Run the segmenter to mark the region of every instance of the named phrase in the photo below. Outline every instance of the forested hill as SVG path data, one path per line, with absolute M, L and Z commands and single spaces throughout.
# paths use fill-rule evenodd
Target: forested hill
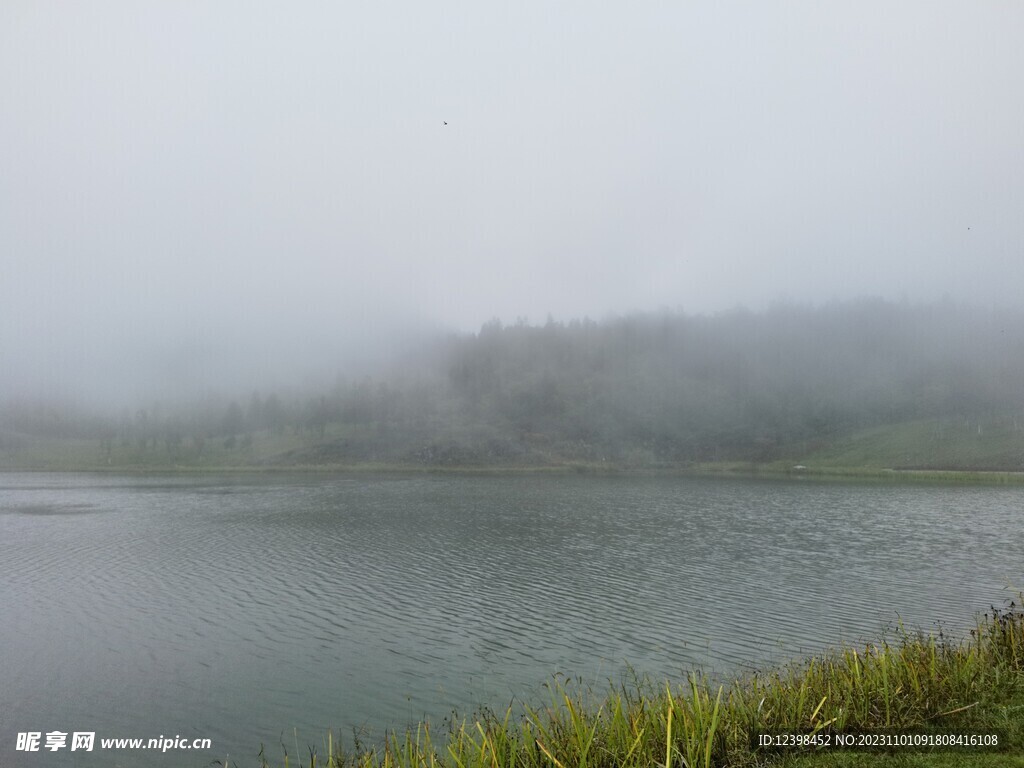
M 931 419 L 955 425 L 1024 424 L 1024 322 L 1020 315 L 975 312 L 944 304 L 916 308 L 876 300 L 811 308 L 780 306 L 763 313 L 736 311 L 709 317 L 667 313 L 639 315 L 602 322 L 549 323 L 543 326 L 487 324 L 477 336 L 455 343 L 449 367 L 450 395 L 460 403 L 469 423 L 484 427 L 522 447 L 548 446 L 557 454 L 589 459 L 648 463 L 730 459 L 769 460 L 823 446 L 864 427 Z
M 1024 456 L 1024 315 L 964 308 L 948 302 L 922 306 L 867 300 L 814 307 L 780 305 L 763 312 L 733 311 L 710 316 L 663 312 L 592 321 L 503 324 L 490 321 L 476 334 L 439 339 L 434 349 L 387 377 L 342 379 L 329 391 L 294 395 L 254 392 L 233 401 L 208 402 L 185 409 L 153 404 L 113 423 L 98 420 L 40 419 L 39 414 L 8 411 L 2 427 L 8 461 L 32 434 L 74 433 L 80 440 L 94 440 L 97 464 L 344 464 L 377 462 L 433 466 L 544 465 L 572 462 L 635 466 L 677 466 L 699 461 L 774 461 L 827 452 L 851 436 L 884 426 L 926 424 L 921 440 L 939 442 L 987 434 L 1010 435 L 994 466 L 973 468 L 1022 469 Z M 939 452 L 906 463 L 942 464 Z

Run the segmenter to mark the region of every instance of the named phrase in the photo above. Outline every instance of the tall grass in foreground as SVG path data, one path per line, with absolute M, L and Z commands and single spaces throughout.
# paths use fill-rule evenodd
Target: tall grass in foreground
M 600 697 L 586 686 L 569 683 L 553 684 L 549 706 L 525 709 L 525 714 L 484 712 L 451 725 L 439 740 L 425 723 L 403 734 L 391 733 L 383 745 L 344 752 L 328 736 L 323 756 L 312 751 L 301 760 L 284 757 L 282 765 L 315 768 L 507 768 L 536 766 L 574 768 L 753 766 L 771 764 L 773 757 L 752 747 L 752 735 L 761 732 L 905 732 L 909 730 L 947 732 L 953 727 L 982 726 L 1005 728 L 1008 722 L 994 722 L 998 708 L 1019 710 L 1024 699 L 1024 612 L 1012 602 L 1006 610 L 995 610 L 979 619 L 969 638 L 958 641 L 899 630 L 894 638 L 860 648 L 845 648 L 768 672 L 749 674 L 723 687 L 694 672 L 681 685 L 656 687 L 647 680 L 616 686 Z M 1024 725 L 1010 733 L 1015 749 L 1024 750 Z

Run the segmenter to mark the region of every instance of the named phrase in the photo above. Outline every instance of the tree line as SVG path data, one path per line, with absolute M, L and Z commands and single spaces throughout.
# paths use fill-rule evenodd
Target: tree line
M 766 461 L 825 445 L 861 428 L 928 418 L 947 422 L 1024 424 L 1024 316 L 1015 311 L 981 310 L 946 301 L 925 305 L 865 300 L 814 306 L 779 304 L 759 313 L 740 309 L 709 316 L 667 311 L 542 324 L 486 322 L 477 333 L 439 337 L 429 353 L 378 378 L 339 376 L 332 388 L 302 394 L 252 391 L 244 397 L 214 399 L 175 409 L 155 403 L 111 418 L 8 407 L 0 418 L 3 433 L 69 434 L 100 439 L 108 453 L 118 446 L 182 457 L 201 454 L 213 442 L 227 449 L 245 449 L 253 440 L 287 436 L 302 437 L 277 458 L 284 463 L 375 461 L 446 465 L 577 461 L 653 465 L 712 460 Z

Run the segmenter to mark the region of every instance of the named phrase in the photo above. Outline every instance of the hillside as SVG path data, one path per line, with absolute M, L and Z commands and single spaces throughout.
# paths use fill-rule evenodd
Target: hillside
M 966 309 L 949 303 L 916 307 L 877 300 L 805 308 L 781 305 L 759 314 L 740 310 L 710 317 L 667 312 L 539 325 L 488 323 L 476 334 L 440 338 L 414 360 L 397 360 L 386 375 L 339 374 L 333 387 L 319 391 L 261 393 L 256 387 L 247 396 L 160 400 L 110 416 L 52 404 L 27 401 L 8 403 L 0 412 L 0 468 L 356 466 L 449 467 L 550 467 L 686 468 L 705 462 L 741 462 L 753 465 L 1019 471 L 1024 467 L 1024 319 L 1020 314 Z

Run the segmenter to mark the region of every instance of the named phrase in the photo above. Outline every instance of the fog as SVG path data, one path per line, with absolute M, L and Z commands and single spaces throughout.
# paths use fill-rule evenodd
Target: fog
M 383 3 L 97 2 L 75 4 L 12 0 L 0 8 L 0 394 L 75 397 L 107 404 L 137 401 L 156 393 L 285 386 L 379 366 L 437 331 L 471 332 L 491 318 L 568 319 L 671 308 L 700 314 L 787 301 L 821 303 L 867 296 L 926 303 L 946 296 L 983 306 L 1016 305 L 1024 277 L 1024 6 L 1014 2 L 790 3 Z

